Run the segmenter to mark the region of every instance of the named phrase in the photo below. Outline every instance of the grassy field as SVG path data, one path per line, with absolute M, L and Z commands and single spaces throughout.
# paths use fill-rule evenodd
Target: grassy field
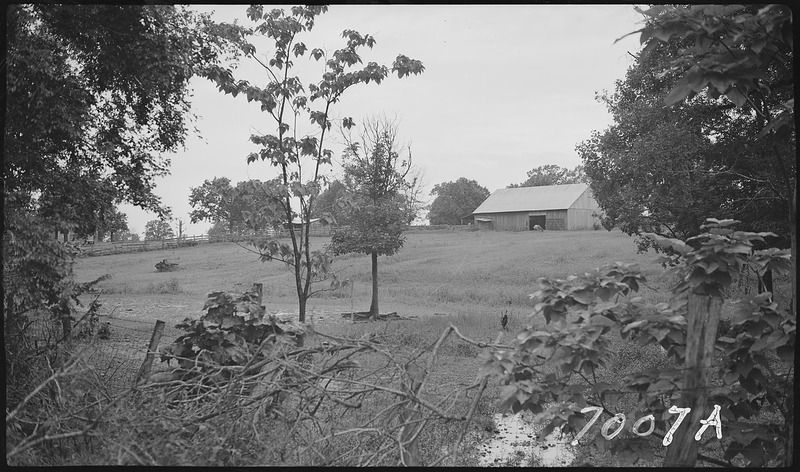
M 637 255 L 632 239 L 618 231 L 539 232 L 429 231 L 410 232 L 402 250 L 395 256 L 379 258 L 380 297 L 382 312 L 395 311 L 402 316 L 424 316 L 442 313 L 456 315 L 495 316 L 504 308 L 514 309 L 521 314 L 530 311 L 528 295 L 535 290 L 537 277 L 561 278 L 571 274 L 579 274 L 611 262 L 638 262 L 645 268 L 655 268 L 653 254 Z M 269 309 L 282 310 L 296 309 L 293 275 L 284 265 L 276 262 L 262 263 L 248 248 L 232 243 L 219 243 L 169 250 L 82 258 L 76 264 L 76 272 L 81 281 L 108 274 L 113 277 L 100 285 L 105 294 L 116 297 L 146 294 L 175 296 L 184 300 L 196 299 L 195 306 L 201 308 L 206 294 L 212 291 L 244 291 L 257 282 L 264 285 L 265 303 Z M 351 304 L 357 311 L 368 308 L 371 294 L 370 261 L 367 255 L 351 254 L 335 258 L 334 265 L 338 278 L 353 282 L 350 288 L 322 294 L 309 301 L 310 310 L 350 310 Z M 178 271 L 157 273 L 154 264 L 165 258 L 179 263 Z M 318 248 L 327 243 L 327 238 L 314 238 L 311 244 Z M 153 314 L 140 313 L 145 320 Z
M 381 312 L 395 312 L 412 320 L 374 323 L 350 323 L 340 317 L 343 312 L 368 309 L 370 301 L 370 261 L 367 255 L 338 256 L 333 265 L 340 279 L 353 281 L 346 290 L 325 293 L 309 301 L 309 316 L 318 332 L 357 339 L 367 333 L 378 334 L 389 345 L 415 352 L 428 348 L 451 323 L 473 340 L 491 342 L 502 332 L 499 321 L 502 312 L 510 313 L 509 331 L 502 334 L 507 343 L 533 310 L 528 295 L 536 290 L 538 277 L 563 278 L 571 274 L 579 274 L 615 261 L 640 263 L 645 270 L 658 272 L 654 254 L 637 254 L 633 239 L 618 231 L 557 232 L 409 231 L 404 248 L 395 256 L 379 258 Z M 214 291 L 244 292 L 255 283 L 263 283 L 267 312 L 297 312 L 292 273 L 280 262 L 261 263 L 252 251 L 233 243 L 217 243 L 170 250 L 80 258 L 75 266 L 78 279 L 84 281 L 110 273 L 111 278 L 101 283 L 104 304 L 100 314 L 145 323 L 161 319 L 172 325 L 188 316 L 199 317 L 207 293 Z M 440 351 L 435 371 L 430 373 L 429 395 L 443 395 L 474 382 L 480 364 L 478 347 L 450 337 Z M 492 421 L 500 386 L 490 385 L 478 407 L 472 438 L 476 441 L 494 428 Z M 436 424 L 426 430 L 424 444 L 437 445 L 457 439 L 458 428 L 451 424 Z M 177 271 L 157 272 L 154 264 L 164 259 L 178 263 Z M 476 465 L 475 450 L 462 454 L 461 462 L 449 465 Z M 642 294 L 652 299 L 668 296 L 645 287 Z M 326 237 L 312 240 L 315 247 L 322 247 L 327 241 Z M 378 359 L 362 359 L 364 368 L 378 363 Z M 176 462 L 204 465 L 191 457 Z M 657 289 L 663 282 L 651 279 L 651 287 Z M 167 456 L 171 453 L 150 451 L 153 456 Z M 157 464 L 171 463 L 164 457 L 157 457 Z M 470 402 L 462 398 L 460 407 L 466 408 Z M 269 462 L 262 454 L 259 460 Z

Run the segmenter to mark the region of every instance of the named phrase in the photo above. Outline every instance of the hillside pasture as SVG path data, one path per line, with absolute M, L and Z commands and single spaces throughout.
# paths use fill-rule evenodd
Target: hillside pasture
M 383 311 L 396 311 L 402 316 L 430 316 L 436 313 L 467 316 L 499 316 L 501 309 L 512 309 L 519 314 L 529 313 L 531 306 L 528 295 L 535 290 L 538 277 L 563 278 L 571 274 L 580 274 L 611 262 L 638 262 L 643 268 L 656 269 L 654 254 L 637 254 L 632 239 L 618 231 L 531 232 L 447 231 L 417 231 L 408 233 L 405 245 L 397 255 L 379 257 L 380 300 Z M 277 262 L 260 262 L 250 247 L 233 243 L 217 243 L 145 253 L 131 253 L 82 258 L 76 263 L 76 272 L 80 280 L 88 280 L 109 273 L 111 278 L 99 284 L 108 300 L 138 299 L 142 295 L 175 300 L 189 306 L 180 313 L 189 316 L 199 313 L 207 293 L 214 291 L 245 291 L 257 282 L 264 285 L 264 302 L 268 310 L 289 311 L 297 309 L 293 274 L 284 264 Z M 370 256 L 362 254 L 349 254 L 335 258 L 333 265 L 339 279 L 350 281 L 350 286 L 336 291 L 322 293 L 308 301 L 311 313 L 368 309 L 371 293 Z M 158 273 L 154 265 L 163 259 L 179 263 L 176 271 Z M 312 248 L 321 249 L 329 238 L 312 238 Z M 142 320 L 155 320 L 157 313 L 138 313 Z
M 399 357 L 425 356 L 442 332 L 453 324 L 463 336 L 479 342 L 510 342 L 516 330 L 524 324 L 533 307 L 528 295 L 536 290 L 538 277 L 562 278 L 617 261 L 639 263 L 646 271 L 658 272 L 654 254 L 637 254 L 633 240 L 620 232 L 592 231 L 561 232 L 409 231 L 404 248 L 396 256 L 379 258 L 380 293 L 382 312 L 396 312 L 407 320 L 383 322 L 353 323 L 341 316 L 343 312 L 366 310 L 370 301 L 370 261 L 368 255 L 352 254 L 335 258 L 334 267 L 340 279 L 352 281 L 345 289 L 321 294 L 309 301 L 308 319 L 316 330 L 307 341 L 313 345 L 321 343 L 327 335 L 353 339 L 375 336 Z M 178 333 L 173 326 L 187 317 L 199 318 L 207 293 L 214 291 L 242 292 L 261 282 L 264 287 L 264 302 L 269 313 L 297 313 L 292 273 L 280 262 L 261 263 L 251 249 L 232 243 L 218 243 L 146 253 L 130 253 L 78 259 L 75 270 L 80 280 L 90 280 L 109 273 L 111 278 L 98 284 L 103 291 L 100 315 L 145 326 L 160 318 L 169 326 L 161 344 L 173 341 Z M 480 348 L 451 335 L 439 350 L 426 392 L 428 398 L 446 398 L 459 391 L 467 392 L 478 376 Z M 215 462 L 199 453 L 203 447 L 200 439 L 188 450 L 154 438 L 139 446 L 162 465 L 199 465 L 308 464 L 303 457 L 285 458 L 274 450 L 261 451 L 258 447 L 238 458 Z M 498 427 L 493 422 L 500 386 L 490 383 L 477 407 L 464 449 L 448 465 L 477 465 L 478 447 Z M 457 442 L 461 424 L 434 420 L 423 433 L 420 445 L 424 457 L 435 457 Z M 377 355 L 360 356 L 361 372 L 389 373 Z M 350 418 L 339 417 L 334 421 L 353 421 L 375 415 L 384 409 L 380 401 L 366 405 Z M 116 443 L 140 443 L 151 436 L 120 431 Z M 456 395 L 450 404 L 453 411 L 466 412 L 472 400 L 469 396 Z M 179 263 L 176 271 L 158 272 L 154 265 L 163 259 Z M 332 441 L 330 454 L 347 452 L 352 446 L 344 437 L 341 442 Z M 83 461 L 87 463 L 104 463 L 113 449 L 104 449 L 100 455 Z M 501 331 L 500 314 L 509 313 L 508 331 Z M 655 299 L 659 294 L 645 286 L 640 294 Z M 329 238 L 313 238 L 313 247 L 322 248 Z M 658 290 L 663 282 L 653 278 L 651 285 Z M 342 462 L 318 462 L 331 465 L 352 463 L 342 458 Z M 143 334 L 140 345 L 144 351 L 148 338 Z M 242 436 L 241 444 L 253 444 Z M 531 321 L 544 324 L 543 318 Z

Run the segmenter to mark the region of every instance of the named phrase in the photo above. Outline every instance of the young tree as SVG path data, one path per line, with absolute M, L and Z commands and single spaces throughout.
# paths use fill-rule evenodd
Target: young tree
M 371 317 L 379 315 L 378 278 L 378 255 L 394 255 L 403 245 L 405 238 L 401 235 L 415 217 L 412 189 L 416 188 L 416 182 L 406 180 L 412 167 L 410 149 L 407 158 L 403 158 L 397 140 L 397 125 L 385 118 L 373 118 L 365 121 L 360 143 L 346 136 L 347 146 L 343 157 L 345 180 L 349 204 L 342 212 L 340 222 L 343 226 L 333 232 L 330 245 L 335 255 L 357 252 L 371 255 L 372 269 L 372 299 L 369 312 Z
M 513 188 L 543 186 L 571 184 L 584 182 L 586 179 L 583 169 L 580 165 L 573 169 L 563 168 L 556 165 L 544 165 L 533 169 L 527 172 L 528 179 L 520 184 L 512 184 L 507 187 Z
M 316 197 L 319 193 L 322 167 L 330 165 L 332 153 L 323 146 L 332 123 L 329 112 L 349 88 L 357 84 L 380 83 L 391 72 L 388 68 L 373 62 L 360 67 L 359 49 L 374 46 L 376 38 L 348 29 L 342 33 L 345 46 L 329 53 L 321 48 L 310 48 L 301 41 L 303 33 L 311 30 L 318 16 L 328 10 L 326 6 L 293 6 L 288 13 L 281 9 L 266 10 L 258 4 L 247 8 L 248 19 L 257 23 L 254 29 L 227 25 L 239 35 L 239 44 L 245 56 L 263 67 L 265 86 L 254 85 L 247 81 L 234 79 L 232 71 L 220 66 L 206 68 L 206 75 L 216 82 L 222 92 L 236 96 L 241 94 L 251 102 L 257 102 L 275 125 L 275 134 L 251 135 L 251 141 L 262 149 L 247 156 L 247 162 L 266 161 L 278 169 L 278 177 L 263 183 L 260 188 L 271 204 L 245 215 L 249 225 L 265 224 L 278 225 L 299 219 L 302 223 L 300 229 L 289 224 L 290 244 L 275 240 L 256 243 L 262 261 L 279 260 L 293 268 L 299 311 L 299 321 L 304 322 L 308 297 L 313 295 L 310 283 L 330 276 L 330 258 L 321 251 L 311 251 L 309 235 L 310 220 Z M 314 60 L 324 60 L 325 70 L 320 80 L 306 84 L 295 73 L 294 62 L 309 53 Z M 399 54 L 390 69 L 400 77 L 423 72 L 422 63 Z M 256 55 L 256 47 L 245 39 L 255 33 L 271 41 L 274 49 L 266 62 Z M 304 132 L 299 127 L 307 119 L 316 130 Z M 343 125 L 348 127 L 353 125 L 352 118 L 344 118 Z
M 481 186 L 474 180 L 469 180 L 463 177 L 453 182 L 445 182 L 435 185 L 431 193 L 433 195 L 437 195 L 432 203 L 428 216 L 431 225 L 438 225 L 442 224 L 455 225 L 461 224 L 461 218 L 471 214 L 490 194 L 489 190 Z
M 147 241 L 168 239 L 174 237 L 174 233 L 169 223 L 164 220 L 155 219 L 147 222 L 145 229 L 145 240 Z

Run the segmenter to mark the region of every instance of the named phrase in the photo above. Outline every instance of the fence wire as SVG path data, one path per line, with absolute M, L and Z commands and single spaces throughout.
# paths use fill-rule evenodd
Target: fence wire
M 138 371 L 144 361 L 156 321 L 148 322 L 100 315 L 93 324 L 84 320 L 74 326 L 72 332 L 72 351 L 78 354 L 86 363 L 92 367 L 98 377 L 108 388 L 111 394 L 131 386 Z M 54 345 L 63 339 L 62 329 L 53 320 L 42 318 L 32 320 L 26 330 L 27 335 L 32 348 L 37 351 Z M 184 332 L 175 327 L 175 322 L 165 325 L 159 346 L 171 343 Z M 154 365 L 160 363 L 157 356 Z

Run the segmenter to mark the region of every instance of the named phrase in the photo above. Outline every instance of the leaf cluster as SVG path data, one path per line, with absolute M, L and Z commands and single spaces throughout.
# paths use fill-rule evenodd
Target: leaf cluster
M 740 108 L 748 102 L 750 93 L 760 91 L 769 93 L 769 68 L 776 67 L 788 73 L 792 63 L 792 26 L 791 13 L 786 6 L 776 5 L 761 7 L 737 5 L 718 6 L 697 5 L 674 7 L 655 6 L 647 10 L 636 9 L 651 21 L 641 32 L 640 42 L 647 45 L 643 53 L 654 47 L 657 41 L 668 42 L 673 38 L 679 38 L 688 44 L 683 53 L 671 63 L 671 68 L 685 72 L 664 101 L 669 105 L 690 98 L 705 89 L 713 100 L 723 95 Z M 792 110 L 790 106 L 770 129 L 777 129 L 784 126 L 791 126 Z
M 653 304 L 633 295 L 647 281 L 636 264 L 611 264 L 581 276 L 571 276 L 564 280 L 539 279 L 539 289 L 531 295 L 536 304 L 534 313 L 510 349 L 497 349 L 483 356 L 482 374 L 499 376 L 506 385 L 501 392 L 501 408 L 513 411 L 529 410 L 547 425 L 540 434 L 542 438 L 558 427 L 576 434 L 587 422 L 580 410 L 587 405 L 601 405 L 610 414 L 622 395 L 634 394 L 638 398 L 637 410 L 654 414 L 657 429 L 667 431 L 668 407 L 681 399 L 683 369 L 652 369 L 632 373 L 613 381 L 597 379 L 615 359 L 609 343 L 611 334 L 634 340 L 640 345 L 659 344 L 679 365 L 685 360 L 687 297 L 690 292 L 719 297 L 730 282 L 730 273 L 745 263 L 758 271 L 771 270 L 785 274 L 790 268 L 788 251 L 773 248 L 754 250 L 753 242 L 761 242 L 768 234 L 732 230 L 735 221 L 708 219 L 703 228 L 706 232 L 686 242 L 649 235 L 660 247 L 672 249 L 677 265 L 669 270 L 682 276 L 669 302 Z M 794 354 L 796 322 L 788 312 L 780 310 L 769 292 L 755 296 L 747 295 L 733 302 L 735 309 L 730 321 L 735 334 L 718 333 L 715 347 L 722 355 L 716 356 L 708 402 L 720 405 L 727 433 L 733 440 L 723 452 L 727 461 L 740 454 L 753 465 L 762 465 L 789 446 L 782 422 L 792 420 L 788 403 L 794 378 L 789 364 Z M 653 456 L 641 438 L 618 439 L 602 444 L 632 463 Z M 779 421 L 760 426 L 747 423 L 765 411 L 778 411 Z M 537 327 L 536 318 L 540 315 L 545 319 L 545 328 Z
M 222 292 L 211 292 L 208 296 L 203 308 L 206 312 L 198 319 L 187 318 L 176 326 L 187 334 L 180 335 L 174 342 L 160 349 L 162 363 L 176 360 L 184 375 L 189 377 L 211 372 L 220 372 L 219 366 L 244 366 L 265 358 L 268 351 L 263 350 L 267 344 L 273 345 L 278 342 L 285 342 L 289 332 L 278 326 L 276 317 L 265 315 L 264 308 L 257 303 L 257 295 L 254 291 L 237 294 Z M 292 332 L 296 332 L 295 328 L 288 328 Z

